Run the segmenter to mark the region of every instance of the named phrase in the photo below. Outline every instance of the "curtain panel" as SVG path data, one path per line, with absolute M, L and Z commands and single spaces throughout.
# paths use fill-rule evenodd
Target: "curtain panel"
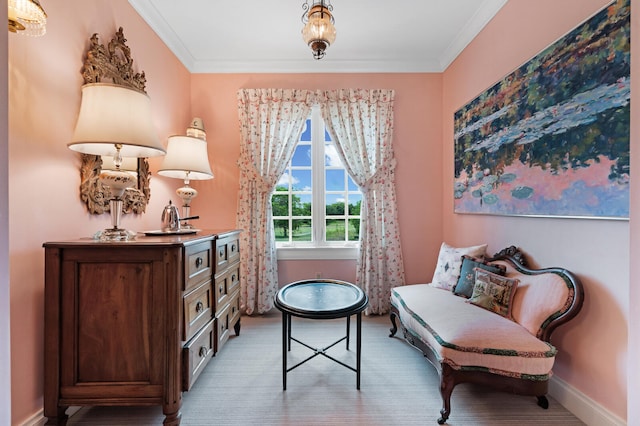
M 356 285 L 363 289 L 370 299 L 365 314 L 384 314 L 390 310 L 390 288 L 405 284 L 403 261 L 397 215 L 395 184 L 395 161 L 392 144 L 394 116 L 393 112 L 394 90 L 345 89 L 323 92 L 320 98 L 325 125 L 348 172 L 363 194 L 360 229 L 360 250 L 356 274 Z
M 287 165 L 293 153 L 313 104 L 314 92 L 305 90 L 265 89 L 242 89 L 237 92 L 239 118 L 242 141 L 238 163 L 240 170 L 240 185 L 237 218 L 238 227 L 243 230 L 241 234 L 241 268 L 240 275 L 241 307 L 248 315 L 267 312 L 273 308 L 274 297 L 278 290 L 277 262 L 270 196 Z
M 355 89 L 320 91 L 273 89 L 240 89 L 237 95 L 242 144 L 239 162 L 240 172 L 240 185 L 237 219 L 238 227 L 243 230 L 241 238 L 241 305 L 246 314 L 264 313 L 273 308 L 273 299 L 278 290 L 277 263 L 270 196 L 292 156 L 312 106 L 320 104 L 325 125 L 348 172 L 363 194 L 360 229 L 360 251 L 357 264 L 356 283 L 369 296 L 369 305 L 364 314 L 384 314 L 390 310 L 390 289 L 405 283 L 397 215 L 395 187 L 395 161 L 392 144 L 394 91 Z

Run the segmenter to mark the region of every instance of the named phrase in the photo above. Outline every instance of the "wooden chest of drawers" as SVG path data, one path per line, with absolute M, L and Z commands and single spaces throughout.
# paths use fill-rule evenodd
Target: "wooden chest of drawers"
M 110 243 L 85 240 L 45 243 L 45 381 L 44 412 L 50 424 L 62 423 L 66 420 L 65 409 L 72 405 L 162 405 L 166 424 L 179 425 L 183 391 L 188 391 L 215 354 L 228 339 L 231 327 L 239 336 L 240 328 L 239 273 L 239 230 L 225 231 L 202 231 L 192 236 L 138 237 L 135 241 Z

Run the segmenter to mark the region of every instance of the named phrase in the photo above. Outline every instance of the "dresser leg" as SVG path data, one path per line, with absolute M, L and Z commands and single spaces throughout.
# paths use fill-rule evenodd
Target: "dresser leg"
M 235 335 L 238 336 L 240 335 L 241 323 L 240 318 L 234 325 L 234 327 Z
M 163 422 L 163 425 L 170 426 L 179 426 L 181 421 L 181 411 L 171 414 L 169 414 L 165 413 L 165 418 Z
M 66 409 L 69 407 L 58 407 L 57 410 L 57 414 L 54 416 L 48 416 L 45 425 L 48 426 L 58 425 L 63 426 L 67 424 L 68 417 L 66 413 Z

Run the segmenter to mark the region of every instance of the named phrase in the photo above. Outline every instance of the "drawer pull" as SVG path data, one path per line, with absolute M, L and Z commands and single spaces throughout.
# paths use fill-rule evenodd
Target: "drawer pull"
M 234 274 L 232 274 L 231 281 L 234 282 L 236 281 L 236 275 Z
M 232 308 L 232 313 L 235 313 L 236 312 L 236 308 L 234 305 Z
M 199 350 L 199 356 L 203 358 L 206 357 L 209 351 L 209 348 L 205 346 L 201 346 Z
M 195 264 L 196 268 L 200 268 L 203 264 L 203 260 L 202 257 L 197 257 L 195 261 Z
M 204 308 L 204 304 L 200 301 L 198 301 L 195 307 L 196 313 L 200 313 L 203 312 Z
M 234 252 L 236 251 L 236 246 L 237 245 L 233 244 L 231 246 L 231 251 Z
M 224 249 L 221 249 L 219 252 L 219 257 L 222 258 L 224 257 Z

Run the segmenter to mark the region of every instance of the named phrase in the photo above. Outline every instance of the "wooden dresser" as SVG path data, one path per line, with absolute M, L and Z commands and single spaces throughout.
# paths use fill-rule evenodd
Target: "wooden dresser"
M 44 412 L 49 424 L 64 424 L 67 418 L 65 411 L 69 406 L 100 405 L 162 405 L 166 424 L 176 425 L 180 423 L 182 392 L 190 389 L 207 364 L 228 340 L 231 327 L 239 336 L 240 328 L 239 269 L 239 230 L 219 231 L 201 231 L 194 235 L 150 237 L 140 236 L 134 241 L 105 243 L 87 239 L 45 243 L 45 347 Z

